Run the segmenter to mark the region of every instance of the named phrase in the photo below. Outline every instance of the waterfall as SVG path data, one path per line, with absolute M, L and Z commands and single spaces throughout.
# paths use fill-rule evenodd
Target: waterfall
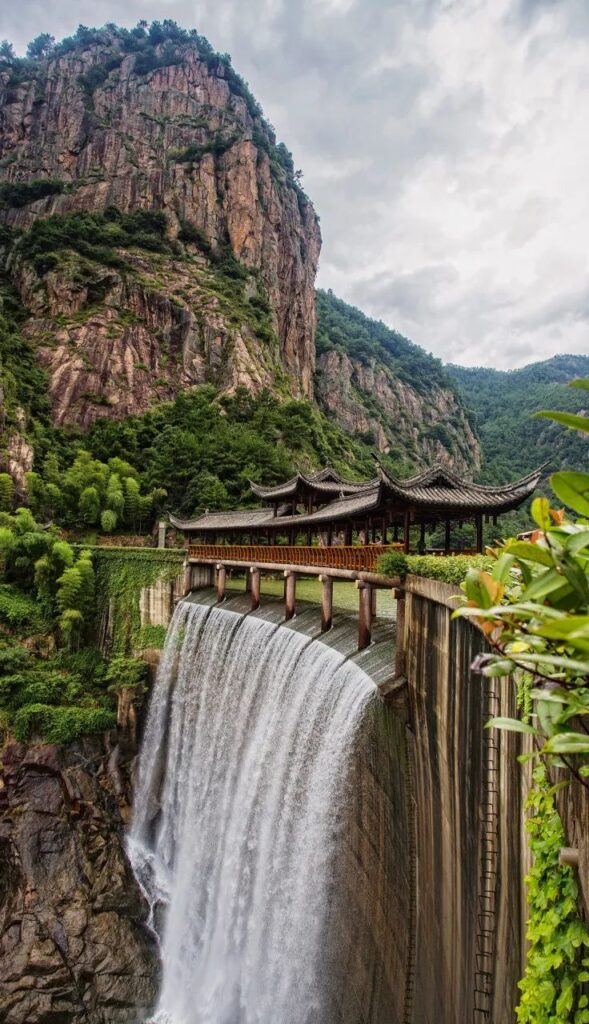
M 327 1005 L 324 937 L 329 903 L 338 898 L 331 871 L 353 742 L 364 712 L 376 689 L 364 672 L 331 648 L 294 631 L 257 618 L 185 601 L 175 611 L 152 696 L 143 740 L 129 850 L 134 869 L 150 900 L 161 941 L 162 981 L 159 1002 L 153 1020 L 161 1024 L 333 1024 Z

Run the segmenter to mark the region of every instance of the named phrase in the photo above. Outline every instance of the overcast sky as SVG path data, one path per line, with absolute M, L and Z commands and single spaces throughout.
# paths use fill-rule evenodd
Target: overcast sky
M 304 174 L 304 184 L 321 218 L 323 245 L 318 282 L 446 360 L 471 365 L 514 367 L 562 352 L 589 353 L 589 278 L 587 273 L 589 212 L 589 3 L 585 0 L 200 0 L 23 0 L 4 2 L 0 11 L 0 37 L 8 37 L 22 53 L 28 40 L 45 30 L 59 38 L 72 32 L 79 22 L 94 26 L 111 20 L 130 27 L 140 19 L 174 18 L 185 27 L 196 27 L 219 50 L 229 52 Z

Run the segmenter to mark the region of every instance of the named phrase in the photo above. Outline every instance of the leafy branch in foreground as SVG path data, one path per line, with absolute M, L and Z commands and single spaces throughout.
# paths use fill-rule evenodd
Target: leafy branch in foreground
M 474 666 L 486 676 L 499 677 L 516 675 L 530 705 L 531 721 L 505 718 L 493 719 L 488 725 L 532 735 L 535 751 L 523 757 L 544 757 L 549 763 L 566 768 L 585 786 L 589 775 L 589 731 L 586 717 L 589 713 L 589 473 L 557 472 L 549 480 L 555 496 L 574 513 L 568 516 L 563 508 L 553 508 L 547 498 L 536 498 L 531 509 L 537 528 L 527 538 L 511 539 L 490 553 L 495 560 L 491 571 L 470 570 L 463 586 L 468 602 L 454 614 L 471 617 L 480 624 L 489 641 L 491 650 L 478 658 Z M 589 416 L 565 417 L 564 424 L 589 434 Z M 561 414 L 541 413 L 545 416 L 562 419 Z M 589 381 L 573 383 L 589 389 Z

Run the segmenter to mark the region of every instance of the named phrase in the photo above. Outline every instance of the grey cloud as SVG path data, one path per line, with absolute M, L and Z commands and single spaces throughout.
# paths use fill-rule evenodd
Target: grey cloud
M 585 70 L 589 64 L 589 6 L 585 0 L 343 0 L 185 0 L 111 0 L 54 1 L 25 0 L 4 6 L 0 14 L 0 37 L 10 37 L 22 53 L 28 40 L 43 30 L 60 37 L 85 24 L 170 17 L 207 35 L 214 47 L 229 52 L 304 173 L 304 183 L 321 217 L 324 242 L 318 282 L 447 359 L 502 366 L 551 355 L 559 346 L 579 352 L 586 343 L 585 241 L 581 225 L 589 213 L 585 182 L 589 150 L 585 140 L 589 101 Z

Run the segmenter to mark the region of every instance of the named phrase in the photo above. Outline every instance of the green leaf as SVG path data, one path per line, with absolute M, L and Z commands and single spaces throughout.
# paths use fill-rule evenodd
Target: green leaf
M 589 530 L 584 530 L 568 537 L 565 544 L 565 547 L 568 554 L 575 555 L 580 551 L 589 546 Z
M 589 434 L 589 417 L 558 411 L 542 411 L 534 414 L 535 418 L 547 418 L 560 423 L 570 428 L 579 430 Z
M 555 493 L 565 504 L 584 517 L 589 515 L 589 474 L 569 471 L 554 473 L 549 480 Z
M 562 587 L 564 582 L 562 574 L 553 568 L 544 572 L 531 583 L 522 596 L 525 601 L 545 597 Z
M 541 564 L 550 567 L 554 566 L 554 561 L 549 551 L 541 545 L 523 541 L 513 541 L 508 542 L 507 551 L 511 555 Z
M 489 728 L 496 728 L 508 731 L 538 736 L 538 730 L 526 723 L 518 720 L 506 717 L 496 717 L 489 720 L 484 727 Z
M 550 504 L 547 498 L 543 497 L 538 497 L 532 502 L 531 509 L 531 515 L 538 526 L 545 531 L 550 528 L 551 522 L 549 512 Z
M 564 732 L 552 736 L 546 743 L 543 750 L 547 753 L 574 754 L 589 753 L 589 736 L 574 732 Z

